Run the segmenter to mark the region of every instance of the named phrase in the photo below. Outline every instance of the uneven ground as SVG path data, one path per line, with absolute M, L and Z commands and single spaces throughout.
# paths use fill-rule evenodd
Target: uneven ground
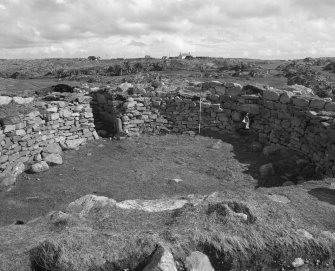
M 70 151 L 65 153 L 64 164 L 53 168 L 49 171 L 38 174 L 25 173 L 20 176 L 16 187 L 9 192 L 0 194 L 0 225 L 10 224 L 18 220 L 26 221 L 47 213 L 52 210 L 61 210 L 71 202 L 86 194 L 96 194 L 112 198 L 118 201 L 129 199 L 153 199 L 178 195 L 199 194 L 209 194 L 216 191 L 247 189 L 253 190 L 257 187 L 279 186 L 284 182 L 277 175 L 264 177 L 259 176 L 259 166 L 279 157 L 264 156 L 261 152 L 254 153 L 247 137 L 223 137 L 223 142 L 218 139 L 202 136 L 193 137 L 185 135 L 166 135 L 164 136 L 147 136 L 121 141 L 102 139 L 81 147 L 79 151 Z M 312 198 L 323 195 L 322 190 L 316 189 Z M 317 187 L 322 187 L 324 183 L 317 180 Z M 285 189 L 283 186 L 282 190 L 287 192 L 291 191 L 292 187 Z M 182 182 L 177 183 L 172 179 L 182 179 Z M 305 185 L 293 187 L 299 190 Z M 329 197 L 333 191 L 329 190 Z
M 128 199 L 154 199 L 195 194 L 208 195 L 218 190 L 220 196 L 213 198 L 224 205 L 211 203 L 195 208 L 153 214 L 113 209 L 96 209 L 87 220 L 71 222 L 52 226 L 42 220 L 21 226 L 11 226 L 0 229 L 0 251 L 3 261 L 11 259 L 17 263 L 15 270 L 22 270 L 26 260 L 19 255 L 35 246 L 46 238 L 52 243 L 38 249 L 52 249 L 60 244 L 62 253 L 68 255 L 63 264 L 71 263 L 77 267 L 72 270 L 96 270 L 79 265 L 80 261 L 90 261 L 99 257 L 95 248 L 100 245 L 102 250 L 107 249 L 110 261 L 117 261 L 122 268 L 131 267 L 137 269 L 133 266 L 141 266 L 154 250 L 156 243 L 169 242 L 175 255 L 196 249 L 206 252 L 217 265 L 218 270 L 228 270 L 232 266 L 242 266 L 247 263 L 271 264 L 278 255 L 278 261 L 291 260 L 303 251 L 304 256 L 327 261 L 325 257 L 334 248 L 335 240 L 323 235 L 322 231 L 335 232 L 335 190 L 331 189 L 331 179 L 311 181 L 295 186 L 284 187 L 254 188 L 266 181 L 258 175 L 258 166 L 271 159 L 251 150 L 248 139 L 243 137 L 222 137 L 223 141 L 204 136 L 172 135 L 163 136 L 145 136 L 124 141 L 100 140 L 90 143 L 76 151 L 65 152 L 64 165 L 51 168 L 48 172 L 37 174 L 24 174 L 20 176 L 16 187 L 9 192 L 0 194 L 0 211 L 1 225 L 7 225 L 18 220 L 27 221 L 55 210 L 64 210 L 69 203 L 87 194 L 94 194 L 111 198 L 120 201 Z M 257 220 L 246 224 L 227 215 L 226 202 L 237 212 L 246 212 L 251 218 L 255 216 Z M 227 258 L 221 266 L 217 259 L 215 246 L 221 246 Z M 309 240 L 300 230 L 306 230 L 316 238 Z M 278 181 L 276 175 L 267 179 L 273 186 Z M 232 258 L 242 257 L 247 257 L 239 262 L 230 263 Z M 105 266 L 103 270 L 124 270 Z M 204 231 L 201 225 L 207 225 L 210 229 Z M 237 252 L 235 246 L 239 246 L 242 252 Z M 115 238 L 115 232 L 119 232 L 119 237 Z M 223 233 L 221 237 L 215 235 L 219 232 Z M 122 247 L 122 249 L 111 249 L 111 247 Z M 182 179 L 177 183 L 172 179 Z M 126 258 L 133 254 L 133 259 Z M 254 253 L 254 260 L 249 253 Z M 89 263 L 97 267 L 97 263 Z M 194 227 L 194 231 L 188 231 Z
M 129 199 L 153 199 L 177 195 L 200 194 L 209 194 L 216 191 L 237 190 L 244 188 L 254 190 L 260 182 L 264 183 L 264 179 L 259 176 L 258 167 L 270 159 L 252 151 L 250 146 L 244 144 L 243 139 L 231 138 L 224 140 L 233 144 L 225 143 L 217 149 L 212 149 L 219 140 L 200 136 L 192 137 L 185 135 L 167 135 L 163 136 L 151 136 L 122 141 L 99 140 L 82 147 L 79 151 L 66 152 L 64 165 L 54 167 L 49 171 L 37 174 L 26 173 L 20 176 L 16 187 L 7 193 L 2 192 L 0 202 L 2 207 L 0 211 L 0 225 L 10 224 L 18 220 L 26 221 L 46 213 L 52 210 L 61 210 L 69 203 L 86 194 L 96 194 L 112 198 L 118 201 Z M 278 191 L 282 194 L 295 195 L 293 201 L 300 200 L 296 193 L 304 192 L 302 198 L 307 196 L 324 211 L 319 215 L 319 210 L 308 210 L 318 216 L 325 215 L 324 222 L 328 219 L 324 209 L 320 206 L 325 204 L 329 207 L 335 206 L 335 191 L 329 188 L 330 179 L 307 182 L 293 187 L 261 188 L 257 190 L 267 192 Z M 267 181 L 271 184 L 276 185 L 277 176 L 267 176 Z M 335 217 L 329 217 L 330 221 L 326 224 L 335 230 Z M 307 206 L 299 206 L 306 213 L 310 202 Z M 182 179 L 182 182 L 176 183 L 172 179 Z

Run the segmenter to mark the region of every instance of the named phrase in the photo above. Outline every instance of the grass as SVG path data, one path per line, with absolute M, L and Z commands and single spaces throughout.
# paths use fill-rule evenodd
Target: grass
M 186 256 L 195 249 L 207 254 L 216 270 L 257 270 L 261 267 L 276 267 L 287 266 L 297 257 L 329 263 L 334 253 L 334 240 L 322 234 L 322 230 L 335 231 L 334 208 L 330 201 L 315 195 L 317 188 L 325 186 L 327 181 L 311 182 L 293 187 L 276 187 L 255 189 L 258 181 L 258 165 L 265 162 L 264 157 L 255 154 L 243 138 L 222 138 L 227 144 L 221 144 L 221 149 L 212 149 L 218 140 L 209 137 L 178 135 L 160 136 L 147 136 L 119 142 L 106 140 L 95 141 L 83 147 L 78 151 L 65 153 L 64 164 L 37 175 L 23 174 L 14 190 L 0 196 L 0 211 L 1 223 L 7 225 L 18 219 L 26 221 L 54 210 L 66 210 L 66 205 L 82 196 L 93 193 L 113 198 L 118 201 L 137 198 L 148 199 L 178 197 L 187 198 L 188 194 L 209 195 L 203 204 L 195 206 L 188 204 L 178 210 L 153 213 L 121 209 L 111 206 L 93 207 L 86 218 L 73 214 L 66 215 L 60 220 L 51 220 L 49 215 L 20 226 L 12 225 L 0 228 L 0 270 L 15 271 L 29 270 L 30 265 L 34 271 L 59 270 L 71 271 L 80 270 L 143 270 L 154 252 L 162 246 L 170 247 L 181 271 Z M 285 204 L 270 201 L 266 194 L 277 194 L 286 196 L 292 202 Z M 299 234 L 299 229 L 305 229 L 313 235 L 313 240 Z M 184 181 L 177 184 L 169 180 L 179 178 Z
M 108 206 L 101 208 L 93 208 L 85 221 L 78 221 L 78 225 L 66 226 L 61 228 L 56 237 L 48 239 L 29 251 L 32 270 L 142 270 L 156 249 L 163 246 L 171 249 L 175 259 L 180 263 L 184 263 L 186 257 L 191 251 L 198 250 L 208 255 L 215 270 L 257 270 L 261 267 L 276 268 L 289 265 L 297 257 L 325 261 L 329 260 L 334 252 L 334 244 L 325 238 L 319 237 L 308 239 L 297 232 L 301 222 L 292 220 L 292 215 L 297 215 L 284 210 L 279 205 L 268 202 L 261 196 L 252 196 L 258 202 L 258 206 L 246 202 L 226 200 L 227 193 L 217 193 L 198 206 L 186 205 L 181 209 L 167 212 L 151 213 L 120 209 Z M 234 211 L 230 207 L 246 211 L 251 219 L 245 221 L 234 215 Z M 276 213 L 277 219 L 269 220 L 269 213 Z

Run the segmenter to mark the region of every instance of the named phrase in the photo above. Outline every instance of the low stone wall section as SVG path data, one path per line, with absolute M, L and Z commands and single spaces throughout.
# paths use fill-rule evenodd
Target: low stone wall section
M 254 131 L 258 136 L 260 142 L 266 145 L 272 144 L 294 150 L 308 158 L 324 173 L 330 176 L 335 176 L 335 123 L 334 119 L 335 113 L 335 103 L 320 98 L 297 95 L 289 92 L 272 88 L 253 88 L 252 90 L 235 83 L 208 82 L 195 84 L 188 89 L 188 92 L 182 91 L 169 92 L 157 91 L 126 96 L 106 91 L 101 91 L 94 94 L 92 103 L 95 114 L 115 126 L 118 132 L 133 136 L 143 133 L 151 133 L 156 134 L 164 132 L 173 132 L 178 133 L 189 132 L 194 133 L 198 131 L 199 123 L 201 128 L 215 132 L 231 134 L 244 127 L 242 121 L 248 112 L 250 122 L 250 131 Z M 202 93 L 197 96 L 193 93 Z
M 59 148 L 76 148 L 87 141 L 98 137 L 95 131 L 94 124 L 94 119 L 90 102 L 92 97 L 83 97 L 74 101 L 59 101 L 35 102 L 34 105 L 35 110 L 27 114 L 7 117 L 1 119 L 0 136 L 0 175 L 5 176 L 15 169 L 18 163 L 33 164 L 42 160 L 53 163 L 46 158 L 48 154 L 57 153 Z

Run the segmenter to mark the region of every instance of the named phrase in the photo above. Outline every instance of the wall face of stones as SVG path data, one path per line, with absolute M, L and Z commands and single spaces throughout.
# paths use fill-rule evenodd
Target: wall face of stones
M 19 162 L 28 163 L 43 160 L 47 146 L 53 143 L 59 143 L 65 148 L 73 148 L 97 136 L 94 127 L 94 120 L 92 110 L 90 104 L 90 96 L 75 102 L 60 101 L 40 102 L 36 103 L 36 110 L 24 115 L 20 115 L 1 119 L 0 140 L 0 171 L 3 176 L 13 168 Z
M 273 144 L 295 150 L 311 160 L 322 172 L 330 176 L 335 176 L 335 103 L 329 102 L 323 99 L 294 95 L 289 92 L 273 89 L 260 89 L 254 94 L 238 84 L 228 83 L 211 82 L 193 87 L 192 92 L 196 93 L 200 90 L 206 90 L 207 94 L 206 101 L 201 101 L 201 110 L 199 98 L 186 93 L 176 92 L 154 92 L 143 94 L 133 95 L 124 100 L 118 98 L 117 95 L 106 92 L 95 93 L 93 99 L 94 110 L 96 115 L 118 128 L 118 132 L 125 132 L 129 137 L 143 133 L 151 133 L 156 134 L 164 132 L 173 132 L 178 133 L 189 132 L 193 133 L 198 131 L 200 118 L 201 118 L 201 130 L 209 130 L 217 133 L 228 134 L 234 133 L 244 125 L 242 121 L 245 115 L 249 112 L 250 124 L 250 131 L 254 131 L 258 135 L 260 143 L 267 144 Z
M 321 171 L 329 176 L 335 176 L 335 103 L 321 99 L 295 95 L 289 92 L 269 88 L 250 91 L 238 84 L 229 83 L 211 82 L 191 86 L 188 93 L 179 91 L 171 92 L 155 91 L 127 96 L 105 91 L 99 91 L 92 94 L 93 97 L 83 96 L 70 101 L 52 101 L 36 103 L 36 110 L 28 114 L 1 119 L 0 140 L 0 175 L 10 170 L 18 162 L 33 163 L 44 158 L 47 146 L 53 143 L 59 143 L 64 148 L 75 148 L 91 139 L 98 138 L 94 123 L 101 119 L 105 124 L 118 132 L 133 136 L 143 133 L 153 134 L 168 133 L 197 133 L 200 124 L 201 130 L 208 130 L 215 133 L 232 134 L 245 125 L 241 122 L 245 115 L 249 112 L 250 124 L 250 130 L 257 134 L 260 142 L 264 144 L 273 144 L 295 150 L 311 160 Z M 199 96 L 193 94 L 201 92 L 206 94 L 206 98 L 200 102 Z

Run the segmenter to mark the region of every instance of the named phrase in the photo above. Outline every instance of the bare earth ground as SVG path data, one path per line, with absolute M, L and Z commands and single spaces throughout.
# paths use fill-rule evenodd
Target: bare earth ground
M 116 141 L 103 139 L 90 143 L 76 151 L 65 152 L 64 165 L 51 168 L 50 171 L 34 175 L 26 173 L 20 176 L 16 187 L 9 192 L 0 194 L 0 225 L 10 224 L 18 220 L 26 222 L 34 218 L 54 210 L 62 210 L 71 202 L 86 194 L 95 194 L 109 197 L 119 201 L 130 199 L 153 199 L 177 195 L 200 194 L 209 194 L 216 191 L 243 191 L 254 190 L 260 182 L 264 183 L 275 184 L 277 176 L 270 176 L 265 180 L 258 175 L 258 167 L 269 159 L 261 154 L 253 152 L 243 138 L 224 138 L 223 142 L 218 149 L 212 148 L 219 140 L 203 136 L 171 135 L 163 136 L 145 136 L 123 141 Z M 335 231 L 335 190 L 331 190 L 329 185 L 330 180 L 305 182 L 301 185 L 287 187 L 257 188 L 257 192 L 265 194 L 277 194 L 286 196 L 291 202 L 287 204 L 298 210 L 311 223 L 326 230 Z M 182 179 L 177 183 L 172 179 Z

